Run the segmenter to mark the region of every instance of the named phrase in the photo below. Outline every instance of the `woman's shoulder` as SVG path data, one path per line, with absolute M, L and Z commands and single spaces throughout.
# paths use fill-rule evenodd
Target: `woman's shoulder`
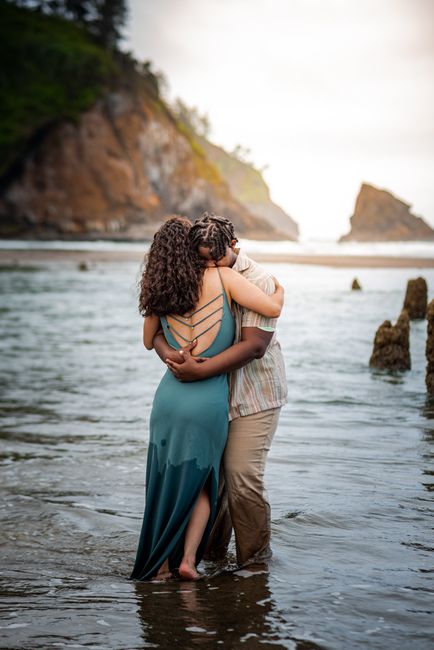
M 220 275 L 220 279 L 226 287 L 229 287 L 239 275 L 236 271 L 229 267 L 219 267 L 215 266 L 213 267 L 209 267 L 208 270 L 209 271 L 208 276 L 210 278 L 217 279 Z
M 222 267 L 215 267 L 221 275 L 222 278 L 227 278 L 229 279 L 233 277 L 238 275 L 238 273 L 231 268 L 229 267 L 224 266 Z
M 204 288 L 207 288 L 216 291 L 223 286 L 223 288 L 229 301 L 231 300 L 231 295 L 234 285 L 234 280 L 235 276 L 238 276 L 238 273 L 229 267 L 220 267 L 214 266 L 212 267 L 208 267 L 207 271 L 204 275 Z
M 205 277 L 207 276 L 210 278 L 218 278 L 219 274 L 222 279 L 228 280 L 233 277 L 238 275 L 236 271 L 228 267 L 223 267 L 211 266 L 206 268 L 204 275 Z

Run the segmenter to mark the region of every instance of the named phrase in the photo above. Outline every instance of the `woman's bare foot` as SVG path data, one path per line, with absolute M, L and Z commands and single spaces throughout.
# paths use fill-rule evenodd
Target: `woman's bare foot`
M 167 559 L 160 568 L 156 576 L 155 575 L 155 580 L 159 581 L 161 580 L 165 580 L 173 576 L 169 568 L 169 564 Z
M 199 573 L 196 571 L 194 559 L 190 558 L 184 557 L 182 561 L 178 570 L 180 577 L 185 580 L 194 580 L 200 577 Z

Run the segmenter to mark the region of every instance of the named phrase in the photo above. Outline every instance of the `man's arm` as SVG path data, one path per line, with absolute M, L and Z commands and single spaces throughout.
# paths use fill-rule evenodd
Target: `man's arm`
M 260 358 L 264 355 L 273 335 L 273 331 L 265 331 L 256 327 L 243 327 L 241 333 L 241 341 L 211 358 L 193 357 L 188 350 L 182 350 L 183 363 L 174 362 L 169 356 L 164 359 L 170 369 L 178 380 L 190 382 L 205 379 L 213 376 L 230 372 L 246 365 L 253 360 Z

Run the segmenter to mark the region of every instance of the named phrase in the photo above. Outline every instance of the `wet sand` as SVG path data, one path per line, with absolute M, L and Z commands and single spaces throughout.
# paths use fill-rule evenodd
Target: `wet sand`
M 344 255 L 340 256 L 326 255 L 280 254 L 253 253 L 252 257 L 259 262 L 313 265 L 332 267 L 352 268 L 434 268 L 434 258 L 374 256 L 360 256 Z M 104 251 L 31 249 L 33 250 L 0 250 L 0 266 L 30 265 L 56 262 L 63 263 L 73 263 L 78 264 L 82 262 L 88 264 L 108 262 L 142 262 L 144 255 L 139 251 Z

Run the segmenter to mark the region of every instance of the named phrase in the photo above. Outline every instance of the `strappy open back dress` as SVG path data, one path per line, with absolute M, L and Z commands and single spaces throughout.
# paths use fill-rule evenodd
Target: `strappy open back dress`
M 156 390 L 150 418 L 150 435 L 146 471 L 146 504 L 135 564 L 130 579 L 146 580 L 155 576 L 165 560 L 169 559 L 169 569 L 178 568 L 182 559 L 186 527 L 200 492 L 206 486 L 209 491 L 211 511 L 209 519 L 196 555 L 197 564 L 201 559 L 216 515 L 217 503 L 219 468 L 228 433 L 228 382 L 226 373 L 200 381 L 180 383 L 168 369 Z M 197 330 L 196 339 L 214 327 L 217 333 L 210 346 L 200 353 L 200 357 L 213 357 L 232 345 L 235 331 L 234 321 L 223 285 L 222 291 L 205 305 L 179 320 L 185 325 L 189 318 L 215 302 L 216 309 L 195 323 Z M 181 347 L 171 332 L 174 328 L 165 318 L 161 318 L 164 334 L 169 344 L 177 350 Z M 187 341 L 175 330 L 178 336 Z

